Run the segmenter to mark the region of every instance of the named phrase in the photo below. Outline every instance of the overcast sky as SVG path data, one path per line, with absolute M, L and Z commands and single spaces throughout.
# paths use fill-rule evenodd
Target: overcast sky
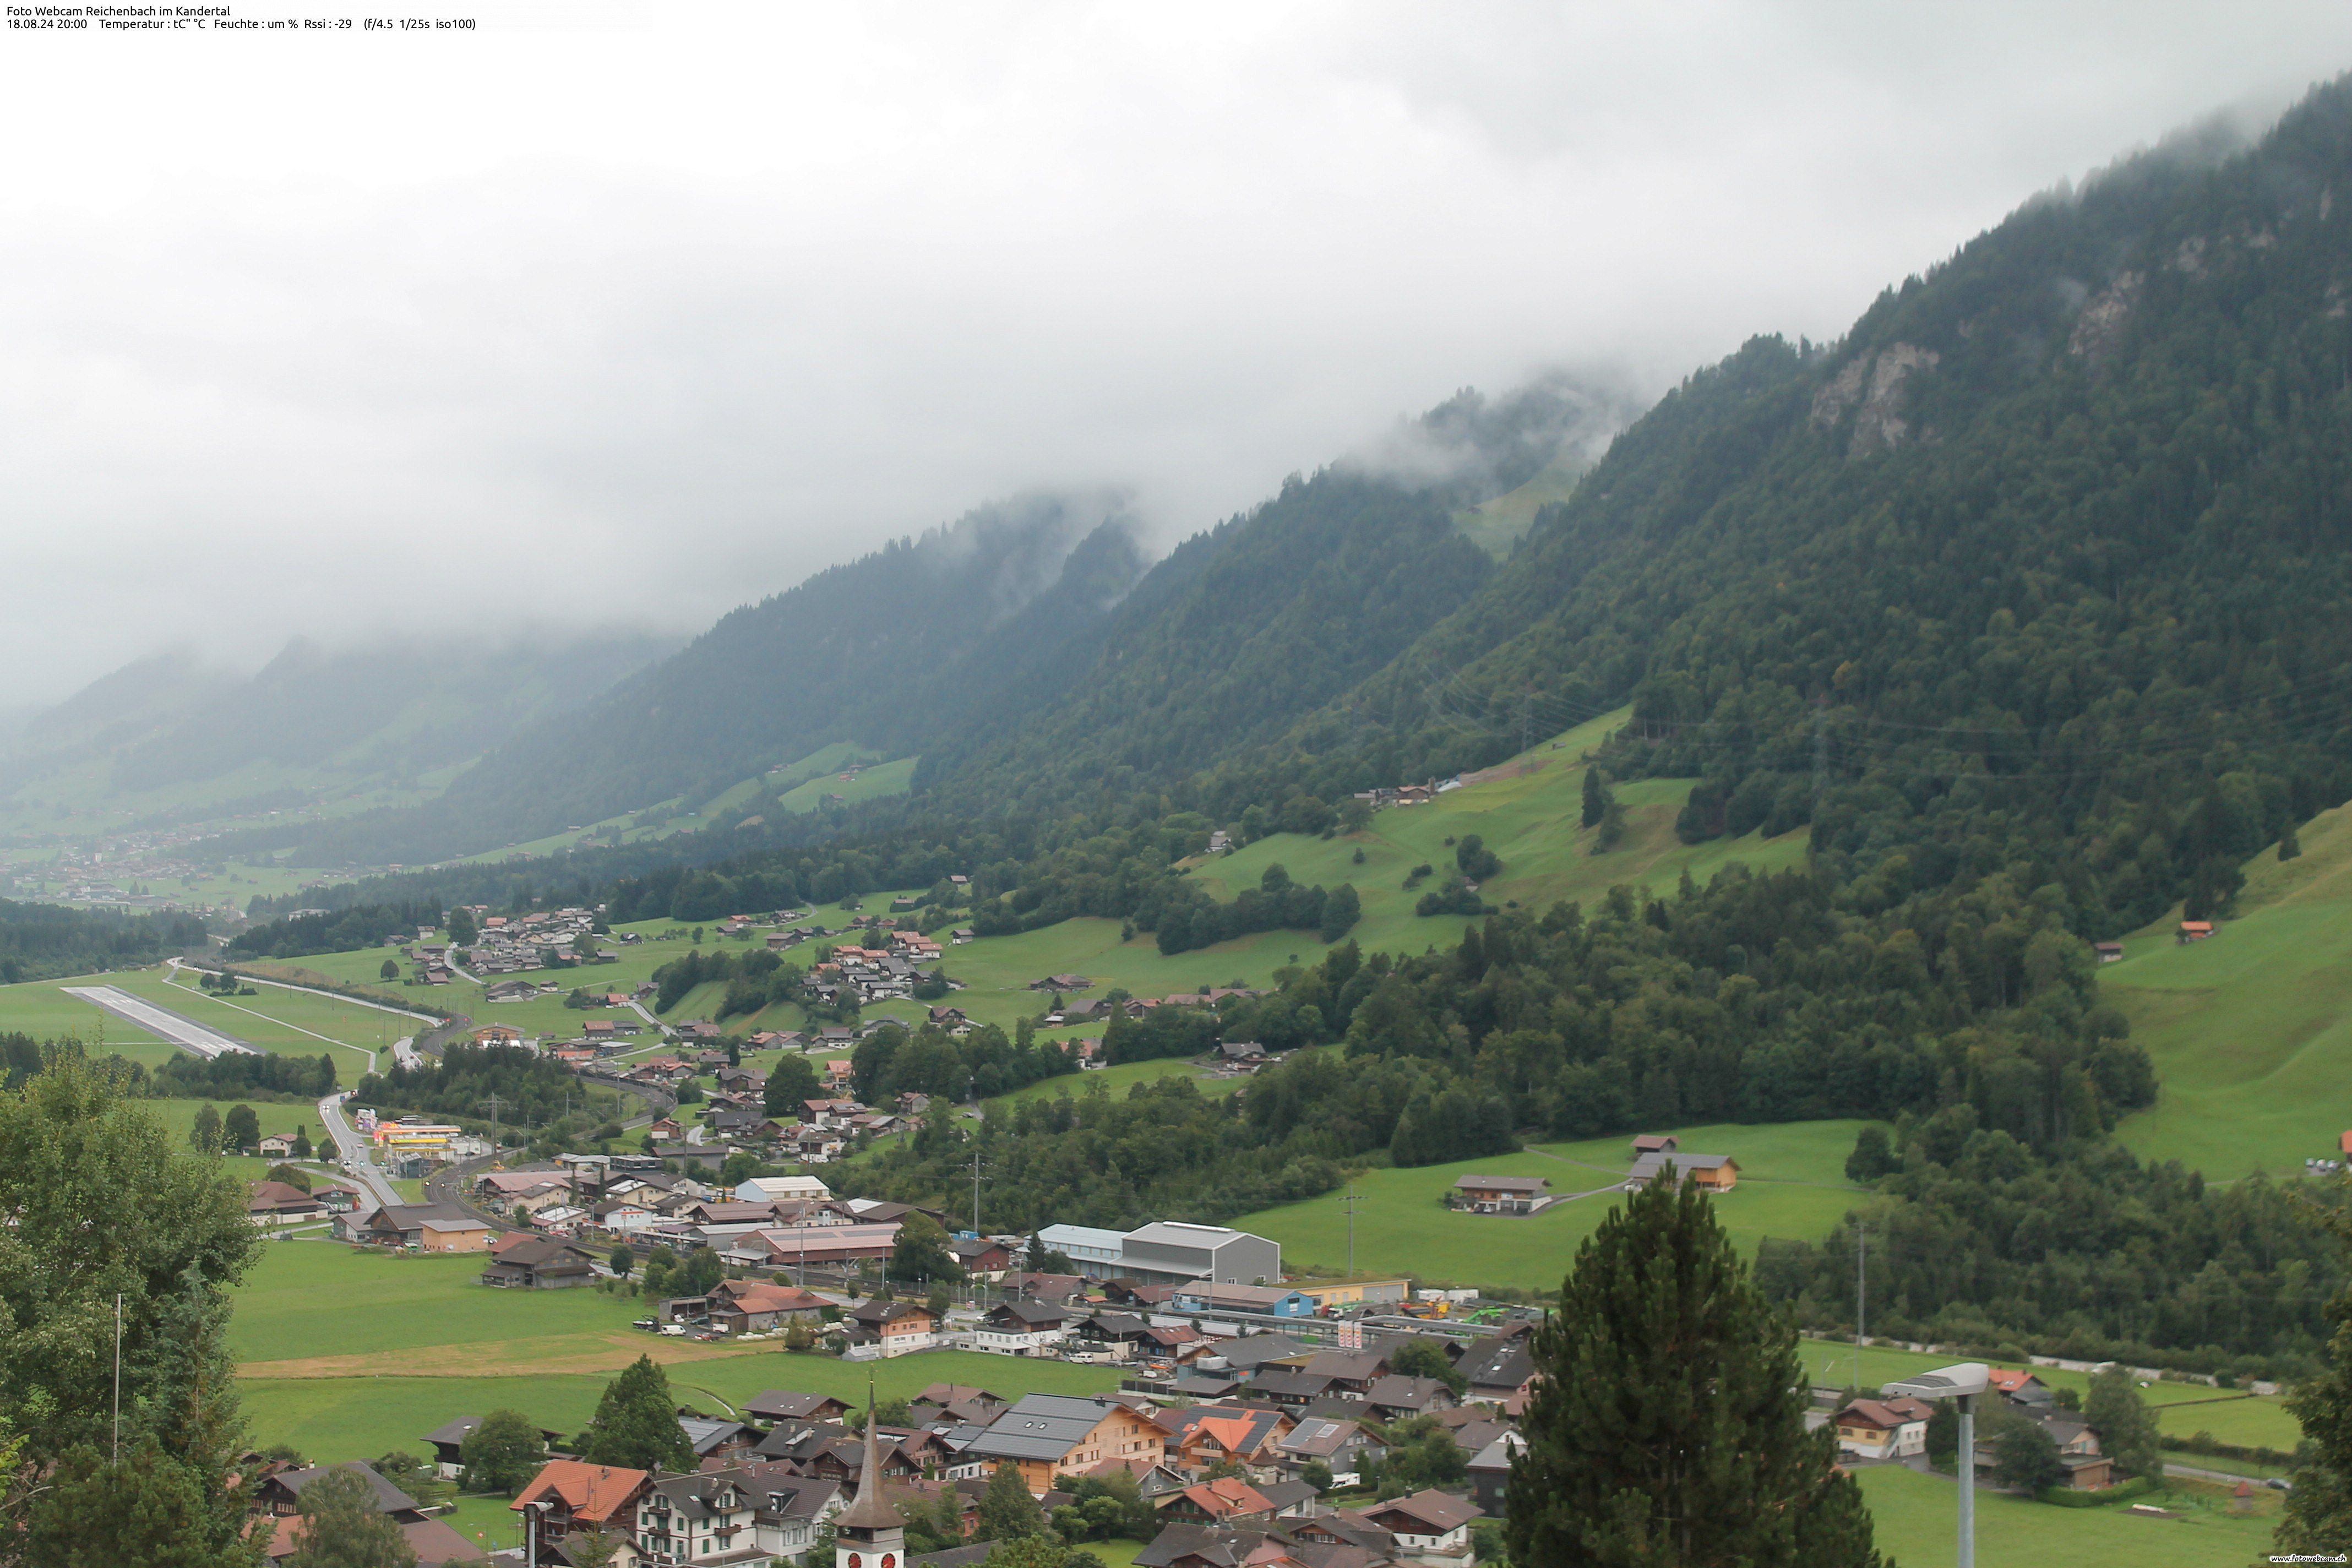
M 730 606 L 992 497 L 1034 486 L 1124 485 L 1163 542 L 1209 523 L 1465 384 L 1496 391 L 1552 366 L 1589 366 L 1657 388 L 1759 331 L 1836 337 L 1884 284 L 1931 263 L 2032 194 L 2219 109 L 2267 112 L 2352 62 L 2352 9 L 2342 3 L 1852 5 L 729 5 L 661 0 L 559 31 L 509 0 L 431 0 L 483 28 L 419 35 L 0 35 L 0 387 L 1 703 L 54 697 L 135 654 L 181 639 L 253 663 L 290 636 L 541 622 L 698 628 Z

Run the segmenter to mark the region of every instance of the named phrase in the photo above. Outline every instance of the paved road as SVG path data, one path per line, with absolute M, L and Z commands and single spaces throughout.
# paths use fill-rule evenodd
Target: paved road
M 348 1091 L 341 1091 L 321 1100 L 318 1107 L 321 1121 L 347 1163 L 348 1173 L 381 1205 L 395 1205 L 404 1202 L 373 1157 L 373 1149 L 368 1140 L 351 1127 L 343 1117 L 341 1104 Z
M 210 1059 L 227 1054 L 257 1054 L 255 1047 L 160 1007 L 116 986 L 63 986 L 61 991 L 123 1018 L 204 1058 Z

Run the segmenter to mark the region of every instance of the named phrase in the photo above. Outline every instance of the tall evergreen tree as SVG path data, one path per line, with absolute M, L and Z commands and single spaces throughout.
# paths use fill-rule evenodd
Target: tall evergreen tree
M 190 1145 L 201 1153 L 218 1153 L 222 1150 L 223 1125 L 219 1113 L 210 1102 L 205 1102 L 194 1118 L 189 1137 Z
M 1581 826 L 1592 827 L 1601 822 L 1612 800 L 1602 770 L 1596 764 L 1588 765 L 1583 781 L 1581 797 Z
M 665 1373 L 648 1356 L 642 1355 L 607 1386 L 587 1430 L 573 1445 L 580 1458 L 589 1463 L 627 1468 L 690 1471 L 696 1467 L 691 1447 L 677 1421 L 673 1396 Z
M 249 1105 L 240 1104 L 232 1107 L 223 1121 L 221 1135 L 222 1148 L 248 1152 L 257 1148 L 261 1137 L 257 1115 Z
M 1529 1447 L 1512 1468 L 1507 1513 L 1509 1558 L 1547 1568 L 1882 1568 L 1856 1483 L 1837 1470 L 1833 1433 L 1804 1430 L 1803 1377 L 1791 1325 L 1767 1304 L 1700 1192 L 1663 1178 L 1632 1195 L 1581 1247 L 1556 1311 L 1534 1335 L 1533 1355 L 1540 1375 L 1523 1426 Z

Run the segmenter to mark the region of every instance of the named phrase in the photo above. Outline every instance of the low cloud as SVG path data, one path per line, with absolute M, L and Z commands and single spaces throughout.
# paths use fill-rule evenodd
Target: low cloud
M 2267 109 L 2352 59 L 2352 22 L 2340 5 L 1919 11 L 1864 5 L 1215 7 L 855 8 L 830 16 L 714 5 L 681 31 L 499 26 L 403 50 L 306 38 L 299 68 L 256 40 L 100 37 L 11 48 L 0 62 L 0 128 L 27 156 L 0 195 L 0 526 L 13 593 L 0 646 L 19 696 L 54 696 L 146 648 L 187 641 L 250 667 L 294 635 L 614 625 L 688 630 L 824 566 L 1025 489 L 1118 488 L 1161 545 L 1253 503 L 1289 473 L 1378 445 L 1398 419 L 1473 384 L 1497 397 L 1561 365 L 1646 396 L 1759 330 L 1834 337 L 1885 283 L 1928 264 L 2024 198 L 2222 104 Z

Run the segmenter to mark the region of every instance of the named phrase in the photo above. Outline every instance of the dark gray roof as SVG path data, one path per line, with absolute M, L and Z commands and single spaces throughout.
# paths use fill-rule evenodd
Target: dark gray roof
M 1106 1416 L 1126 1407 L 1111 1399 L 1032 1394 L 1002 1413 L 963 1449 L 968 1455 L 986 1458 L 1059 1460 Z
M 1367 1401 L 1378 1405 L 1418 1411 L 1450 1401 L 1450 1391 L 1445 1384 L 1437 1379 L 1391 1375 L 1377 1379 L 1366 1393 Z
M 362 1461 L 348 1461 L 341 1464 L 279 1473 L 273 1480 L 297 1498 L 313 1482 L 337 1469 L 356 1470 L 370 1482 L 376 1495 L 378 1510 L 387 1514 L 418 1510 L 415 1500 Z
M 1328 1458 L 1339 1452 L 1351 1439 L 1366 1435 L 1358 1420 L 1310 1416 L 1299 1422 L 1292 1431 L 1278 1441 L 1278 1447 L 1289 1453 L 1314 1458 Z
M 1309 1355 L 1313 1347 L 1281 1333 L 1248 1336 L 1219 1344 L 1213 1351 L 1236 1368 L 1256 1367 L 1266 1362 L 1287 1360 Z
M 800 1391 L 767 1390 L 754 1396 L 743 1406 L 747 1414 L 757 1418 L 772 1420 L 808 1420 L 827 1405 L 838 1405 L 846 1409 L 846 1403 L 832 1396 Z
M 698 1457 L 705 1456 L 740 1435 L 757 1439 L 762 1436 L 758 1429 L 741 1422 L 730 1420 L 681 1415 L 677 1419 Z
M 462 1443 L 466 1436 L 479 1426 L 481 1417 L 463 1415 L 424 1436 L 421 1440 L 428 1444 L 455 1446 Z

